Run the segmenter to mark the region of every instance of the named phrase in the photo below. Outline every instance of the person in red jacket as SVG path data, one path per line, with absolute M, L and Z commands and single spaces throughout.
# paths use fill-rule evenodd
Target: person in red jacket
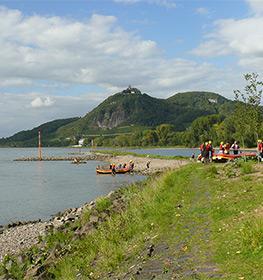
M 205 163 L 208 163 L 209 161 L 210 146 L 211 145 L 207 142 L 206 141 L 204 148 L 205 148 L 204 155 Z
M 219 149 L 219 153 L 222 154 L 224 154 L 225 149 L 224 144 L 224 142 L 221 142 Z
M 260 160 L 262 161 L 263 153 L 263 145 L 262 140 L 258 140 L 258 148 Z
M 230 144 L 227 142 L 225 145 L 225 153 L 228 154 L 230 153 Z
M 210 158 L 212 161 L 212 157 L 214 156 L 214 149 L 212 145 L 212 141 L 209 141 L 210 151 Z
M 236 140 L 232 145 L 231 148 L 232 148 L 235 155 L 238 154 L 239 146 Z
M 205 142 L 203 142 L 200 147 L 202 158 L 204 158 L 205 148 Z

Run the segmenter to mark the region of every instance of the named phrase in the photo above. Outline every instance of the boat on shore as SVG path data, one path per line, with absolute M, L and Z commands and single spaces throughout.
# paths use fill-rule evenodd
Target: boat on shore
M 222 154 L 214 154 L 212 158 L 212 161 L 215 162 L 223 162 L 232 161 L 238 158 L 245 157 L 256 157 L 256 154 L 247 152 L 243 152 L 245 153 L 234 154 L 230 155 L 231 154 L 226 154 L 220 153 Z
M 126 173 L 131 172 L 131 167 L 128 167 L 124 168 L 119 168 L 115 169 L 115 171 L 114 173 L 112 169 L 109 169 L 105 170 L 103 169 L 97 168 L 96 170 L 97 174 L 122 174 Z

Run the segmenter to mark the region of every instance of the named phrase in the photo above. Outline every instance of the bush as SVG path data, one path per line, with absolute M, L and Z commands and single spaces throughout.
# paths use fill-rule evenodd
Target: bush
M 255 171 L 255 169 L 253 165 L 249 162 L 244 162 L 243 164 L 242 162 L 241 169 L 241 173 L 242 175 L 254 173 Z
M 106 197 L 102 197 L 96 200 L 96 202 L 97 210 L 100 211 L 107 210 L 112 204 L 112 202 Z

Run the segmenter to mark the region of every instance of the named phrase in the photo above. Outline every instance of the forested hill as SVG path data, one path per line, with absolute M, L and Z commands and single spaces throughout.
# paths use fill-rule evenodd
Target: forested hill
M 41 125 L 30 130 L 22 131 L 17 133 L 10 137 L 0 139 L 0 145 L 9 145 L 10 143 L 14 144 L 11 146 L 27 146 L 29 147 L 38 145 L 38 138 L 37 136 L 39 131 L 41 131 L 41 136 L 42 142 L 43 144 L 48 143 L 45 145 L 58 146 L 62 146 L 64 143 L 57 139 L 56 136 L 57 129 L 71 122 L 74 122 L 80 118 L 76 117 L 73 117 L 75 118 L 60 119 L 45 123 Z
M 130 126 L 154 128 L 161 124 L 170 124 L 174 125 L 176 131 L 184 131 L 196 118 L 212 114 L 220 114 L 225 117 L 229 111 L 229 107 L 233 107 L 233 102 L 215 93 L 195 92 L 179 93 L 167 99 L 160 99 L 152 97 L 145 93 L 143 95 L 138 89 L 134 88 L 129 90 L 127 89 L 108 98 L 84 117 L 59 129 L 57 134 L 61 137 L 71 136 L 72 132 L 75 134 L 88 135 L 91 131 L 98 130 L 111 130 L 118 127 Z
M 213 114 L 218 114 L 224 117 L 234 108 L 234 102 L 227 99 L 218 94 L 210 92 L 192 92 L 178 93 L 167 99 L 163 99 L 155 98 L 135 88 L 128 88 L 109 97 L 82 118 L 75 118 L 64 120 L 59 120 L 43 124 L 42 126 L 29 131 L 25 131 L 18 133 L 11 137 L 4 139 L 0 139 L 0 144 L 4 145 L 12 142 L 16 142 L 18 146 L 24 142 L 31 145 L 31 141 L 33 134 L 35 135 L 36 131 L 41 130 L 44 138 L 49 145 L 61 145 L 66 144 L 65 139 L 77 139 L 91 135 L 98 135 L 128 133 L 136 132 L 147 129 L 153 129 L 162 124 L 169 124 L 174 125 L 175 131 L 185 131 L 192 123 L 196 118 Z
M 233 101 L 231 101 L 224 97 L 218 94 L 211 92 L 206 92 L 195 91 L 191 92 L 188 92 L 178 93 L 174 95 L 167 99 L 167 101 L 172 102 L 174 105 L 181 106 L 189 108 L 193 108 L 199 110 L 201 109 L 207 111 L 211 114 L 219 114 L 225 116 L 229 115 L 229 109 L 230 111 L 233 107 Z

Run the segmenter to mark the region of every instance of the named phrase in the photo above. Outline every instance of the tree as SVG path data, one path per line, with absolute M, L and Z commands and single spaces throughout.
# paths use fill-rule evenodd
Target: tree
M 222 121 L 222 116 L 218 115 L 210 115 L 206 116 L 200 117 L 194 120 L 191 126 L 190 130 L 191 134 L 191 138 L 196 144 L 199 143 L 210 140 L 215 140 L 214 138 L 217 137 L 213 134 L 216 134 L 216 130 L 215 126 L 216 124 L 220 124 Z
M 262 132 L 262 110 L 260 110 L 260 105 L 261 101 L 263 81 L 258 81 L 258 73 L 249 74 L 244 75 L 245 81 L 246 79 L 247 84 L 244 89 L 245 93 L 241 93 L 241 91 L 237 90 L 234 91 L 235 97 L 236 102 L 237 100 L 237 105 L 235 111 L 235 122 L 236 128 L 241 136 L 244 132 L 251 129 L 258 143 L 259 134 Z
M 143 134 L 142 145 L 145 146 L 156 146 L 158 142 L 159 139 L 157 134 L 156 131 L 150 130 L 145 130 L 144 132 L 143 130 Z
M 168 139 L 174 131 L 174 125 L 168 124 L 162 124 L 159 126 L 157 126 L 156 131 L 158 135 L 159 139 L 159 144 L 164 146 L 168 144 Z

